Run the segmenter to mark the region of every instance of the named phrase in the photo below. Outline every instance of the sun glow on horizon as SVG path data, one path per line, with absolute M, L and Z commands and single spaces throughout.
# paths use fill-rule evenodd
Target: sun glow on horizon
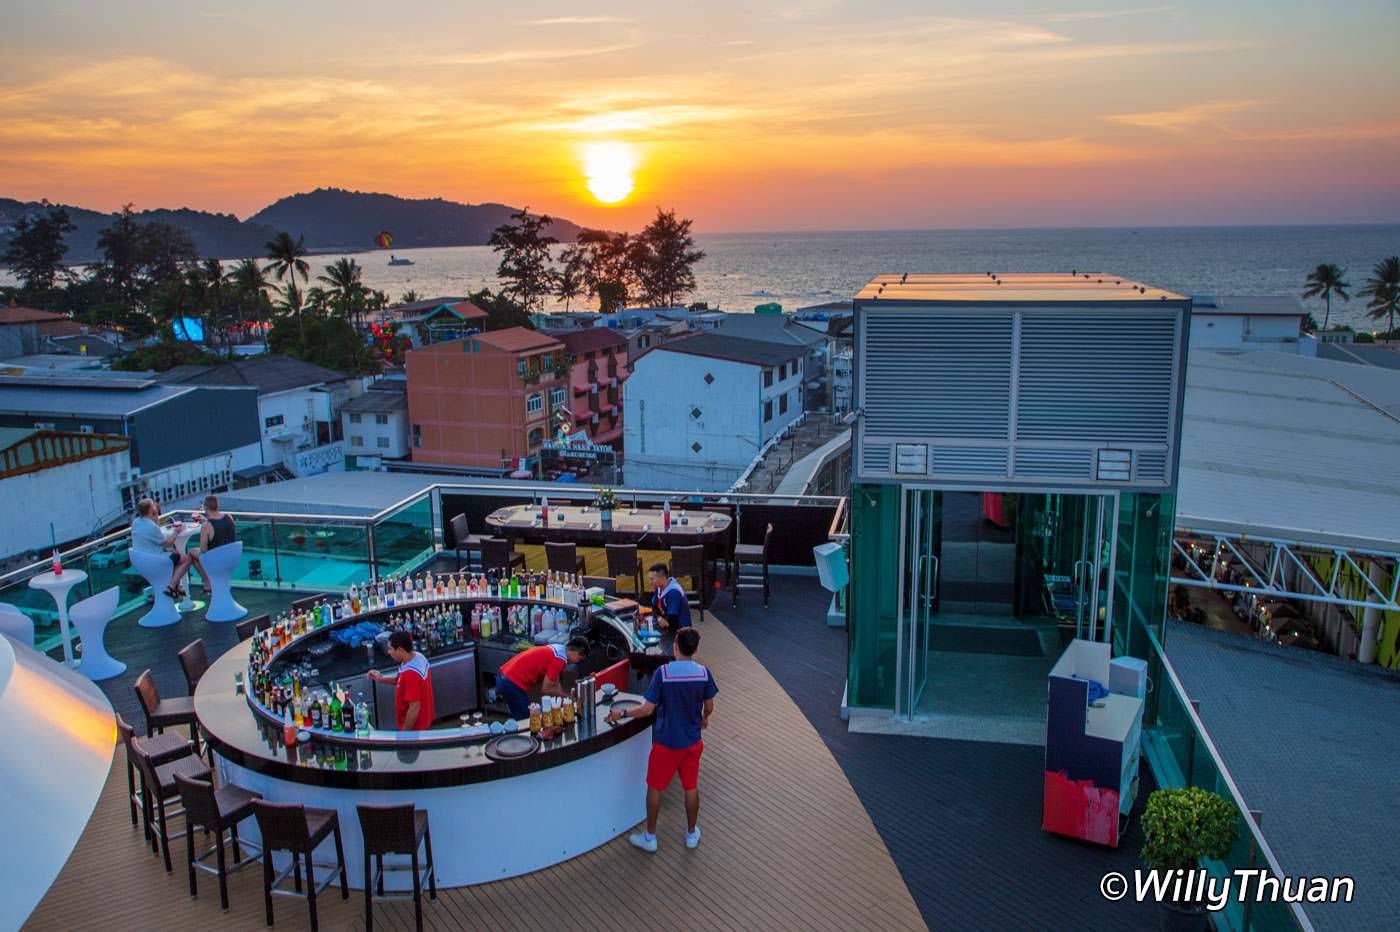
M 604 204 L 617 204 L 625 200 L 634 190 L 634 175 L 637 165 L 637 159 L 634 147 L 629 144 L 613 142 L 594 142 L 585 145 L 581 153 L 586 186 L 595 199 Z

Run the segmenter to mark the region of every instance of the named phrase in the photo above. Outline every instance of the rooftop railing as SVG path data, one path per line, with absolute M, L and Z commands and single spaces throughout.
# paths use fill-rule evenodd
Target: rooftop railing
M 232 577 L 233 587 L 312 592 L 343 591 L 353 584 L 414 569 L 453 545 L 448 525 L 453 515 L 466 514 L 473 533 L 486 532 L 485 516 L 503 505 L 541 501 L 588 503 L 597 495 L 593 487 L 561 483 L 486 480 L 479 482 L 428 482 L 422 489 L 369 515 L 232 511 L 244 554 Z M 734 510 L 738 542 L 760 543 L 768 521 L 785 530 L 774 538 L 773 563 L 780 566 L 814 566 L 811 548 L 844 531 L 845 498 L 830 496 L 753 495 L 623 488 L 613 490 L 621 507 L 660 506 L 664 501 L 687 508 L 719 503 Z M 129 564 L 130 533 L 126 528 L 63 551 L 59 556 L 66 568 L 82 569 L 88 577 L 69 593 L 72 603 L 116 585 L 120 587 L 119 616 L 147 605 L 149 584 Z M 0 575 L 0 601 L 13 604 L 36 622 L 36 647 L 45 651 L 60 643 L 55 606 L 48 593 L 28 587 L 29 579 L 51 568 L 45 559 Z M 188 511 L 163 513 L 161 521 L 189 515 Z

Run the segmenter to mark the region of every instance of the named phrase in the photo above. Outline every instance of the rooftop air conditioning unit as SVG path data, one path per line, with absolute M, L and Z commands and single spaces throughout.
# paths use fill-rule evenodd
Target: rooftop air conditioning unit
M 94 429 L 92 425 L 81 425 L 79 429 L 80 433 L 90 434 L 94 433 Z
M 55 422 L 34 422 L 34 429 L 39 430 L 51 430 L 55 429 Z

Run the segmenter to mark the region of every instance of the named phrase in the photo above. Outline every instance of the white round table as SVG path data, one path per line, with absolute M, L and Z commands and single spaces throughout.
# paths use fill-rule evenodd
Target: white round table
M 46 591 L 53 597 L 56 604 L 64 651 L 64 663 L 70 667 L 77 667 L 73 655 L 67 605 L 68 594 L 72 587 L 86 580 L 88 575 L 82 570 L 74 569 L 66 569 L 60 574 L 46 572 L 31 578 L 28 582 L 29 587 Z
M 200 524 L 196 522 L 183 522 L 177 529 L 175 546 L 180 553 L 185 553 L 189 539 L 193 537 L 197 537 L 200 531 Z M 176 604 L 177 610 L 182 613 L 188 613 L 204 608 L 206 602 L 199 600 L 194 600 L 190 595 L 192 588 L 193 568 L 184 579 L 186 595 L 182 601 Z

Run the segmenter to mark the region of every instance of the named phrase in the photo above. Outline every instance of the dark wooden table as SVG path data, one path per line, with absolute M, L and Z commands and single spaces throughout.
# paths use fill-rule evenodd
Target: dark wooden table
M 610 525 L 606 524 L 602 513 L 596 507 L 575 505 L 549 505 L 547 524 L 541 521 L 539 505 L 524 504 L 499 508 L 484 519 L 495 533 L 501 534 L 513 542 L 541 543 L 547 541 L 570 541 L 587 546 L 602 546 L 608 543 L 636 543 L 643 549 L 668 549 L 673 546 L 707 544 L 707 556 L 729 533 L 732 523 L 731 515 L 718 512 L 672 508 L 670 529 L 663 529 L 663 511 L 659 508 L 617 508 L 612 511 Z

